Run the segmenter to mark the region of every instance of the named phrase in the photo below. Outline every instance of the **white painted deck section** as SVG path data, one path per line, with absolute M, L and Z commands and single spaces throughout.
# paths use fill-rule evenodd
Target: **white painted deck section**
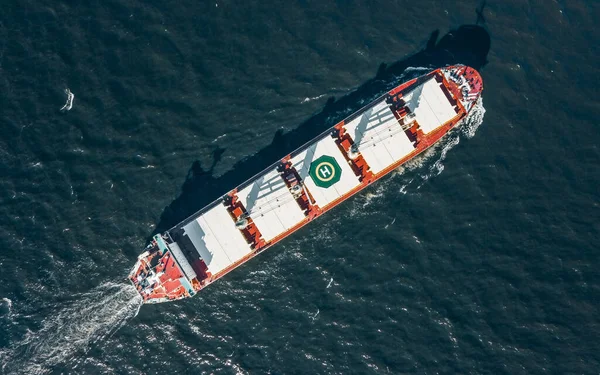
M 358 144 L 359 150 L 373 173 L 378 173 L 395 162 L 403 158 L 414 150 L 415 147 L 401 127 L 384 99 L 380 102 L 365 111 L 362 116 L 356 118 L 344 126 L 353 141 Z
M 195 220 L 184 226 L 184 230 L 206 264 L 210 272 L 214 274 L 222 270 L 251 252 L 250 246 L 245 240 L 242 233 L 235 226 L 234 222 L 226 208 L 223 205 L 219 204 L 203 214 Z
M 254 183 L 239 191 L 237 195 L 239 199 L 244 206 L 259 230 L 264 240 L 269 241 L 302 221 L 305 216 L 287 187 L 284 181 L 275 168 L 273 170 L 258 178 Z
M 406 94 L 403 98 L 409 108 L 415 115 L 416 119 L 424 133 L 428 133 L 445 123 L 457 115 L 455 111 L 439 84 L 435 79 L 431 79 Z
M 169 249 L 179 265 L 181 266 L 184 273 L 186 277 L 190 280 L 197 277 L 197 275 L 187 260 L 180 248 L 178 244 L 175 242 L 168 245 Z
M 291 160 L 293 166 L 294 166 L 318 205 L 323 208 L 330 203 L 348 192 L 360 184 L 359 180 L 340 151 L 333 138 L 327 135 L 325 137 L 317 141 L 305 150 L 294 156 Z M 315 185 L 309 174 L 310 165 L 312 161 L 323 155 L 327 155 L 335 158 L 342 171 L 340 180 L 336 183 L 328 188 L 322 188 Z

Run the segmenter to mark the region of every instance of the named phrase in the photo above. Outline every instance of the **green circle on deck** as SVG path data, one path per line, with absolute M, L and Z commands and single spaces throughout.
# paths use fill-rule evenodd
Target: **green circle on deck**
M 340 180 L 342 171 L 336 160 L 330 156 L 324 155 L 311 162 L 309 173 L 315 184 L 316 185 L 323 188 L 327 188 L 335 184 Z

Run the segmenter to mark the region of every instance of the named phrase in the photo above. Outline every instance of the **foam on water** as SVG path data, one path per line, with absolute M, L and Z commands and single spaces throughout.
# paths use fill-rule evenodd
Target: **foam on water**
M 411 185 L 416 182 L 417 184 L 415 189 L 419 189 L 427 180 L 442 173 L 444 169 L 443 163 L 449 151 L 459 144 L 461 135 L 468 139 L 472 138 L 483 121 L 485 110 L 481 96 L 466 117 L 456 126 L 455 130 L 452 131 L 437 144 L 429 149 L 418 157 L 408 162 L 396 170 L 396 175 L 402 175 L 405 171 L 415 170 L 427 166 L 426 170 L 413 177 L 401 186 L 400 191 L 403 195 L 408 192 L 407 188 Z M 433 163 L 430 162 L 434 159 Z
M 306 98 L 302 100 L 301 104 L 316 100 L 320 99 L 326 96 L 328 94 L 323 94 L 313 97 L 306 97 Z
M 43 320 L 41 328 L 35 332 L 30 331 L 18 342 L 11 346 L 9 350 L 0 353 L 1 372 L 8 374 L 40 374 L 47 373 L 49 367 L 69 360 L 75 352 L 88 350 L 90 344 L 106 338 L 123 326 L 128 320 L 136 316 L 142 304 L 141 298 L 132 285 L 107 282 L 95 288 L 89 292 L 73 296 L 70 302 L 57 304 L 49 310 L 48 316 Z
M 2 298 L 2 302 L 1 306 L 5 307 L 6 313 L 10 318 L 10 316 L 12 312 L 12 300 L 11 300 L 8 298 Z

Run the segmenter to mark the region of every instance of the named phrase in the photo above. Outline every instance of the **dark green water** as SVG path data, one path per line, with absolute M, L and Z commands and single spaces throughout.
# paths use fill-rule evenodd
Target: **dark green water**
M 597 1 L 489 1 L 477 17 L 478 1 L 346 1 L 248 2 L 6 1 L 0 14 L 0 354 L 0 374 L 263 374 L 367 373 L 400 374 L 598 374 L 600 366 L 600 247 L 600 168 L 600 105 L 597 88 L 600 5 Z M 141 308 L 125 278 L 151 233 L 167 228 L 394 85 L 438 67 L 455 63 L 469 64 L 481 70 L 486 90 L 475 117 L 435 148 L 189 300 Z M 75 94 L 73 109 L 61 113 L 67 87 Z

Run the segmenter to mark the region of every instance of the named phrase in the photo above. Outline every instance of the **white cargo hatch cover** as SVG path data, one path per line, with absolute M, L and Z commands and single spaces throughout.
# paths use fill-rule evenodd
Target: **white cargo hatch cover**
M 415 114 L 415 118 L 424 133 L 428 133 L 445 123 L 457 115 L 456 111 L 442 90 L 439 83 L 434 79 L 431 79 L 406 94 L 403 98 L 411 111 Z
M 210 272 L 214 274 L 222 270 L 251 252 L 250 246 L 246 241 L 239 229 L 236 228 L 233 220 L 226 208 L 221 203 L 217 205 L 183 227 L 186 234 L 189 238 L 206 264 Z
M 302 221 L 305 216 L 277 170 L 273 169 L 264 175 L 257 178 L 257 180 L 237 193 L 238 198 L 244 206 L 260 232 L 264 240 L 269 241 Z
M 292 165 L 294 166 L 318 205 L 322 208 L 351 190 L 360 184 L 358 177 L 356 176 L 331 136 L 327 135 L 291 158 Z M 318 187 L 314 182 L 309 174 L 309 171 L 312 161 L 324 155 L 333 157 L 339 165 L 341 172 L 340 180 L 333 185 L 327 188 Z
M 413 151 L 415 147 L 401 127 L 385 100 L 385 99 L 366 110 L 361 116 L 354 119 L 344 126 L 346 130 L 358 148 L 373 173 L 377 173 L 403 158 Z

